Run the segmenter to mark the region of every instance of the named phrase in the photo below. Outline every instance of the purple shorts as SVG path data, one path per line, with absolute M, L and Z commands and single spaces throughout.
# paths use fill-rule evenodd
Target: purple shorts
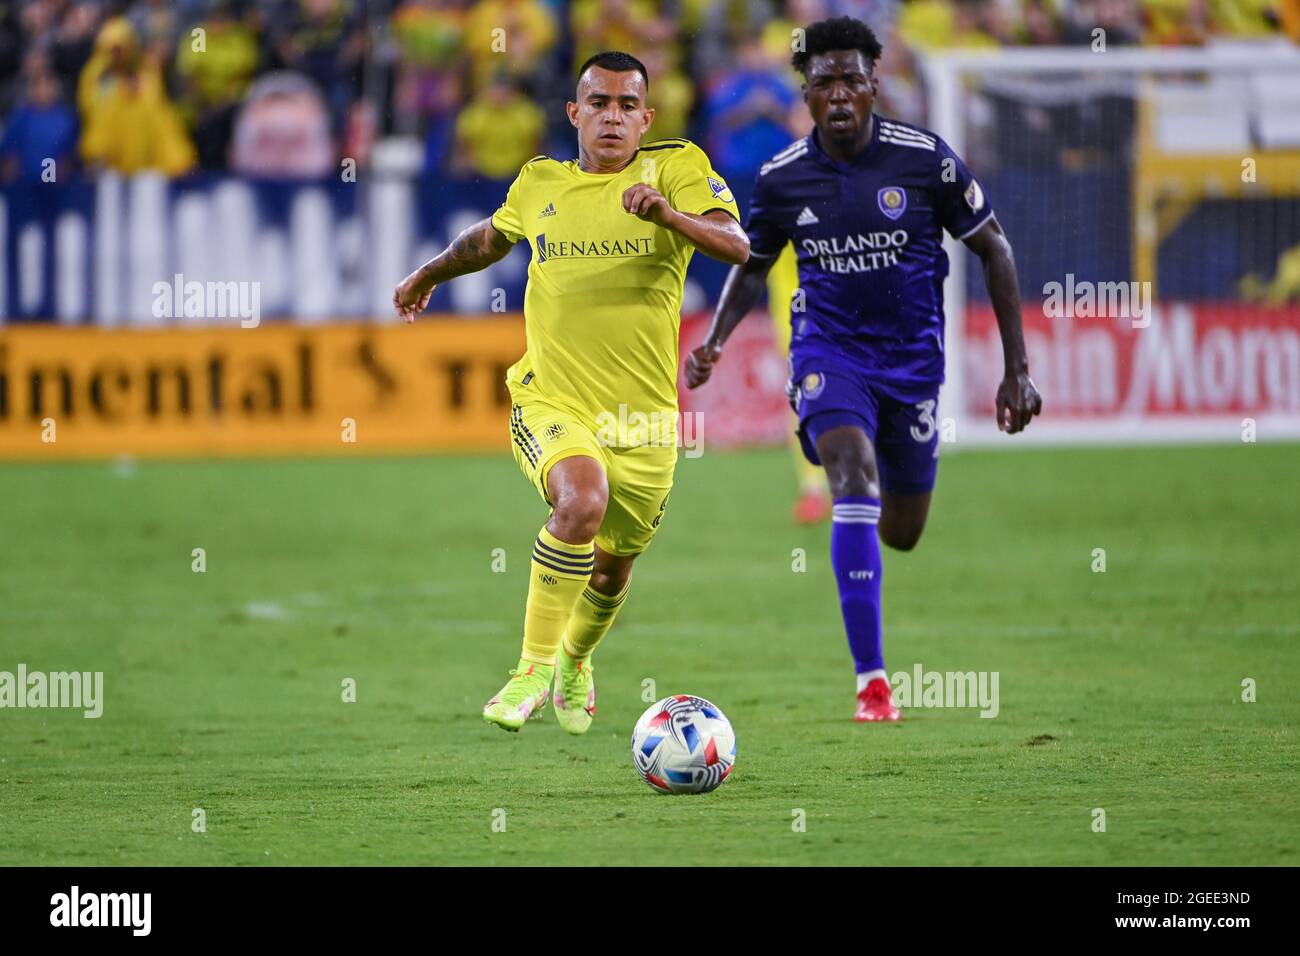
M 934 488 L 939 457 L 938 383 L 894 385 L 875 380 L 860 368 L 823 357 L 811 356 L 795 361 L 791 383 L 799 425 L 798 434 L 804 454 L 812 464 L 821 464 L 815 449 L 818 436 L 835 427 L 852 426 L 861 428 L 873 444 L 882 489 L 898 495 L 925 494 Z

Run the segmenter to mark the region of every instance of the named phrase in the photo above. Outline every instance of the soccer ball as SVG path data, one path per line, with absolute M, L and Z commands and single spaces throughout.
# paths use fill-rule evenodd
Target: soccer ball
M 636 767 L 647 784 L 661 793 L 706 793 L 718 787 L 732 771 L 736 757 L 736 736 L 731 724 L 719 708 L 705 699 L 687 695 L 677 695 L 660 700 L 647 709 L 636 723 L 632 737 L 632 755 Z

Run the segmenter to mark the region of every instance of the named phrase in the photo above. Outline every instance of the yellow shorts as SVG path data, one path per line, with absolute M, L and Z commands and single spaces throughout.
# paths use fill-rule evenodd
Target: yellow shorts
M 564 458 L 583 455 L 597 459 L 606 474 L 609 492 L 606 514 L 595 538 L 596 545 L 609 554 L 631 557 L 644 551 L 659 528 L 671 489 L 677 456 L 676 441 L 651 443 L 630 447 L 618 447 L 616 441 L 603 440 L 586 420 L 535 395 L 528 395 L 528 386 L 511 382 L 510 387 L 512 402 L 510 426 L 514 459 L 545 502 L 553 507 L 547 492 L 547 480 L 551 466 Z

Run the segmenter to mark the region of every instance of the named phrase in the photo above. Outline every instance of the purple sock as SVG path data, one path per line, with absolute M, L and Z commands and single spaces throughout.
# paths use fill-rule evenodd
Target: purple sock
M 843 619 L 856 672 L 860 674 L 884 668 L 881 621 L 881 586 L 882 564 L 877 528 L 880 512 L 880 499 L 863 496 L 846 496 L 834 499 L 831 539 L 831 559 L 837 582 Z

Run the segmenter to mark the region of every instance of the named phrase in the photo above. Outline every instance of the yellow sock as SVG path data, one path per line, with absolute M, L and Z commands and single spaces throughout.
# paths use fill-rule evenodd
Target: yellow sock
M 588 658 L 610 628 L 628 592 L 630 585 L 630 580 L 616 596 L 601 594 L 588 585 L 582 593 L 581 599 L 576 602 L 564 633 L 564 649 L 572 659 L 583 659 Z
M 525 617 L 522 660 L 553 666 L 564 631 L 575 605 L 590 579 L 594 566 L 594 543 L 572 544 L 561 541 L 543 527 L 533 547 L 529 588 Z

